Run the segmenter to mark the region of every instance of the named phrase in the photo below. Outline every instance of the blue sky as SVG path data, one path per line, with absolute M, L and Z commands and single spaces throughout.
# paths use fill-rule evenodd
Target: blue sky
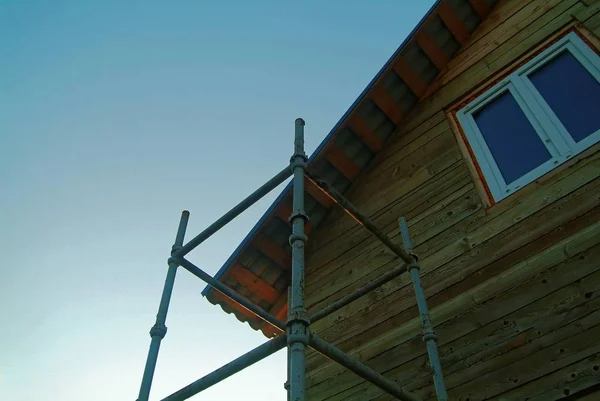
M 2 258 L 0 282 L 0 398 L 15 401 L 44 400 L 136 400 L 166 268 L 166 262 L 182 209 L 191 210 L 188 240 L 286 165 L 292 150 L 294 118 L 305 118 L 307 150 L 311 153 L 429 8 L 434 1 L 333 1 L 281 2 L 33 1 L 3 0 L 0 5 L 0 254 Z M 201 297 L 203 283 L 180 268 L 167 322 L 169 330 L 161 349 L 151 399 L 162 398 L 264 341 L 262 336 Z M 281 352 L 193 398 L 199 400 L 231 399 L 284 400 L 285 352 Z M 277 190 L 189 255 L 193 262 L 214 274 L 275 197 Z

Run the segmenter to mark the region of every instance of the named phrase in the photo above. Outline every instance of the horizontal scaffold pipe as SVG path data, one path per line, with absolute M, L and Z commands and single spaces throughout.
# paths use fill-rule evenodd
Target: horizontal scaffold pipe
M 231 221 L 282 183 L 292 175 L 291 168 L 287 167 L 280 172 L 253 193 L 246 198 L 199 234 L 178 250 L 174 256 L 183 257 Z
M 282 333 L 285 332 L 285 324 L 260 307 L 222 283 L 218 281 L 198 267 L 184 258 L 176 258 L 177 262 L 188 271 L 205 282 L 218 291 L 256 316 L 268 323 Z

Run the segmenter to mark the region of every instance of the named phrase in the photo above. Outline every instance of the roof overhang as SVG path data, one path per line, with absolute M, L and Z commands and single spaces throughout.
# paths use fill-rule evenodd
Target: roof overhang
M 459 51 L 479 24 L 487 17 L 497 0 L 438 0 L 379 71 L 318 147 L 309 159 L 309 169 L 330 182 L 339 192 L 344 193 L 358 177 L 397 129 L 404 118 L 418 102 L 433 92 L 435 79 L 445 70 L 448 63 Z M 291 213 L 291 181 L 272 204 L 216 274 L 216 278 L 284 322 L 287 312 L 287 290 L 291 265 L 291 251 L 287 240 L 291 231 L 288 218 Z M 234 313 L 237 318 L 270 337 L 276 334 L 273 329 L 245 309 L 239 306 L 211 287 L 206 287 L 202 293 L 212 303 L 220 306 L 228 313 Z M 333 202 L 308 180 L 306 184 L 305 211 L 311 218 L 306 227 L 307 233 L 316 228 L 325 218 L 333 206 Z

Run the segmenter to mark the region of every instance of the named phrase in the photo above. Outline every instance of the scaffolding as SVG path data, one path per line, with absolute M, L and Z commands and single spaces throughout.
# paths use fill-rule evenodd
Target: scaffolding
M 287 167 L 187 243 L 183 243 L 189 217 L 188 210 L 182 213 L 176 237 L 168 263 L 168 270 L 155 324 L 150 330 L 151 342 L 137 401 L 148 401 L 149 395 L 161 342 L 167 331 L 165 324 L 177 268 L 181 266 L 225 296 L 276 329 L 280 334 L 238 358 L 163 399 L 163 401 L 181 401 L 189 398 L 287 346 L 287 381 L 285 385 L 288 401 L 306 401 L 305 375 L 306 371 L 306 349 L 309 347 L 343 366 L 398 399 L 406 401 L 417 401 L 421 399 L 414 394 L 406 391 L 393 381 L 388 379 L 310 331 L 311 324 L 329 315 L 405 272 L 410 274 L 422 323 L 423 340 L 426 344 L 435 390 L 439 401 L 448 401 L 437 346 L 437 338 L 433 328 L 420 278 L 420 265 L 417 257 L 413 252 L 407 224 L 403 216 L 398 220 L 404 247 L 396 244 L 331 185 L 307 169 L 308 159 L 304 150 L 304 120 L 299 118 L 295 122 L 294 152 Z M 283 182 L 293 175 L 293 209 L 289 220 L 293 229 L 289 238 L 292 251 L 291 281 L 288 290 L 288 322 L 283 322 L 224 284 L 220 282 L 185 258 L 187 254 Z M 304 283 L 305 258 L 304 250 L 307 237 L 303 229 L 308 218 L 304 211 L 304 186 L 305 178 L 311 181 L 347 213 L 377 238 L 401 260 L 400 265 L 354 292 L 336 301 L 310 316 L 305 308 Z

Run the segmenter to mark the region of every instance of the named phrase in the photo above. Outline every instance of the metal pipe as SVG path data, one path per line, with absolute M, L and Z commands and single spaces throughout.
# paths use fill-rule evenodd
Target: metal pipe
M 368 217 L 364 215 L 350 202 L 332 186 L 329 183 L 312 172 L 306 171 L 306 176 L 324 192 L 330 196 L 343 210 L 374 235 L 386 246 L 406 263 L 409 264 L 415 262 L 414 258 L 405 251 L 399 245 L 394 243 L 389 237 L 376 227 L 372 221 Z
M 372 369 L 351 357 L 333 345 L 322 339 L 313 333 L 310 334 L 310 344 L 312 348 L 336 362 L 375 385 L 381 389 L 403 401 L 420 401 L 421 399 L 415 395 L 404 390 L 394 382 L 384 377 Z
M 289 319 L 286 326 L 289 352 L 290 372 L 290 401 L 305 401 L 305 385 L 306 362 L 305 354 L 309 341 L 309 321 L 304 304 L 304 248 L 307 238 L 304 232 L 304 225 L 308 219 L 304 210 L 304 172 L 306 167 L 307 159 L 304 149 L 304 120 L 298 118 L 295 122 L 294 154 L 291 159 L 291 168 L 293 172 L 293 208 L 290 220 L 292 227 L 292 233 L 289 240 L 292 250 L 291 295 L 288 300 Z
M 292 173 L 289 168 L 285 168 L 262 186 L 212 224 L 177 251 L 177 252 L 174 256 L 182 258 L 195 248 L 255 203 L 283 182 L 292 175 Z
M 422 320 L 423 334 L 423 340 L 426 344 L 430 364 L 432 369 L 433 379 L 438 401 L 447 401 L 448 397 L 445 385 L 441 363 L 437 347 L 437 336 L 433 328 L 425 295 L 422 285 L 420 275 L 420 266 L 416 261 L 408 266 L 414 290 L 418 308 Z M 400 229 L 405 248 L 410 252 L 412 251 L 412 245 L 407 223 L 405 217 L 400 217 L 399 221 Z
M 287 358 L 286 362 L 287 370 L 286 382 L 284 383 L 284 387 L 286 391 L 287 401 L 290 401 L 291 392 L 290 391 L 291 365 L 291 360 L 290 362 L 291 354 L 290 347 L 287 347 L 286 352 L 287 350 Z M 288 286 L 287 290 L 288 294 L 288 301 L 291 297 L 291 286 Z M 289 308 L 288 308 L 286 320 L 286 325 L 288 321 L 289 323 L 290 317 Z
M 208 274 L 184 258 L 177 258 L 173 257 L 179 264 L 191 273 L 205 282 L 230 299 L 246 309 L 264 321 L 270 324 L 275 328 L 283 332 L 285 331 L 285 325 L 275 317 L 246 298 L 236 292 L 224 284 L 218 281 Z
M 354 301 L 371 291 L 379 287 L 397 277 L 407 271 L 407 265 L 403 264 L 402 266 L 393 268 L 392 270 L 388 272 L 354 292 L 336 301 L 325 307 L 311 316 L 311 323 L 318 321 Z
M 140 388 L 138 397 L 138 401 L 146 401 L 148 400 L 156 365 L 161 342 L 167 332 L 167 328 L 165 325 L 170 301 L 173 289 L 178 263 L 171 259 L 168 264 L 168 269 L 155 323 L 155 325 L 150 329 L 151 342 Z M 186 210 L 182 212 L 179 224 L 174 245 L 172 247 L 171 254 L 175 252 L 182 246 L 189 218 L 189 211 Z
M 415 255 L 413 253 L 412 242 L 409 231 L 408 227 L 407 222 L 404 216 L 399 217 L 399 223 L 401 236 L 405 249 L 408 254 L 413 256 L 416 260 L 417 259 Z
M 162 401 L 180 401 L 185 400 L 235 374 L 257 362 L 275 353 L 285 347 L 287 338 L 283 335 L 270 340 L 203 377 L 174 393 L 163 399 Z

